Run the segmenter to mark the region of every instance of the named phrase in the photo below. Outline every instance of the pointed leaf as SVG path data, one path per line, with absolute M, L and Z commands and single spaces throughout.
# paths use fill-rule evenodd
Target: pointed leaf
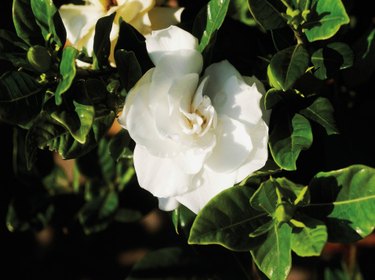
M 75 77 L 76 73 L 76 67 L 75 60 L 78 54 L 78 50 L 72 47 L 68 46 L 69 47 L 64 48 L 59 68 L 61 76 L 61 80 L 60 81 L 55 92 L 55 95 L 56 105 L 60 105 L 62 102 L 62 97 L 61 95 L 67 91 L 70 87 Z
M 318 97 L 310 106 L 300 111 L 300 113 L 309 119 L 316 122 L 325 128 L 328 135 L 339 134 L 339 132 L 336 126 L 335 120 L 333 115 L 334 113 L 334 109 L 330 101 L 326 98 L 322 97 Z
M 350 47 L 346 44 L 339 42 L 329 43 L 326 47 L 319 49 L 312 54 L 311 60 L 315 68 L 314 76 L 322 80 L 329 78 L 338 71 L 349 68 L 353 65 L 353 52 Z
M 307 21 L 303 26 L 303 30 L 309 42 L 320 40 L 325 40 L 335 35 L 342 25 L 347 24 L 350 22 L 349 16 L 347 14 L 344 6 L 341 0 L 316 0 L 312 1 L 311 12 Z
M 285 26 L 286 22 L 281 15 L 281 12 L 284 12 L 285 8 L 280 1 L 272 0 L 248 0 L 250 11 L 255 20 L 261 25 L 264 29 L 269 30 L 280 28 Z
M 328 236 L 327 229 L 325 225 L 322 221 L 318 220 L 305 216 L 304 216 L 302 220 L 306 227 L 300 228 L 295 228 L 292 234 L 291 245 L 294 252 L 298 255 L 303 257 L 312 256 L 319 256 L 321 253 L 327 241 Z
M 251 188 L 235 186 L 222 192 L 211 200 L 198 214 L 190 231 L 189 244 L 219 244 L 231 250 L 246 251 L 253 247 L 257 242 L 249 237 L 249 233 L 253 232 L 256 228 L 269 221 L 266 213 L 262 213 L 252 208 L 249 203 L 250 198 L 254 192 Z
M 292 118 L 286 111 L 282 118 L 278 119 L 271 133 L 269 142 L 271 153 L 276 163 L 285 170 L 296 170 L 296 162 L 301 151 L 309 148 L 312 144 L 313 138 L 311 127 L 309 122 L 306 118 L 299 114 L 295 114 Z
M 312 199 L 311 204 L 307 207 L 311 213 L 317 216 L 326 216 L 326 224 L 328 228 L 329 236 L 330 241 L 339 242 L 352 242 L 364 237 L 372 233 L 375 227 L 375 169 L 364 165 L 353 165 L 345 168 L 329 172 L 320 172 L 313 178 L 309 184 Z
M 279 224 L 275 224 L 271 230 L 268 233 L 266 240 L 258 247 L 250 251 L 253 258 L 257 266 L 269 279 L 276 280 L 285 280 L 291 268 L 291 242 L 292 228 L 286 223 Z
M 112 26 L 116 13 L 115 12 L 107 16 L 100 18 L 97 22 L 95 28 L 94 42 L 93 49 L 97 62 L 99 68 L 108 67 L 109 63 L 108 59 L 110 54 L 110 48 L 111 44 L 110 37 Z
M 291 88 L 294 84 L 305 72 L 308 67 L 309 59 L 309 54 L 302 45 L 298 44 L 298 45 L 280 51 L 273 56 L 270 63 L 269 68 L 268 75 L 271 82 L 272 80 L 272 85 L 277 89 L 285 91 Z

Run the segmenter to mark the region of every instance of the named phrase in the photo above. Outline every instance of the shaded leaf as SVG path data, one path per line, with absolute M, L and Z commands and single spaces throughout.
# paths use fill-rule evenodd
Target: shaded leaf
M 301 151 L 309 148 L 312 144 L 313 138 L 311 127 L 309 121 L 303 116 L 299 114 L 292 116 L 285 112 L 282 117 L 278 119 L 270 135 L 269 144 L 271 153 L 276 163 L 285 170 L 296 170 L 296 162 Z
M 134 52 L 132 51 L 127 51 L 122 49 L 116 51 L 115 56 L 116 64 L 120 76 L 120 80 L 123 87 L 128 93 L 130 90 L 142 76 L 142 70 L 140 65 Z
M 306 50 L 302 45 L 298 44 L 298 45 L 280 51 L 273 56 L 270 63 L 268 73 L 267 73 L 272 85 L 277 89 L 285 91 L 291 88 L 294 84 L 305 72 L 308 67 L 309 60 L 309 56 Z
M 248 0 L 250 11 L 255 20 L 261 25 L 264 29 L 269 30 L 280 28 L 286 25 L 286 22 L 281 15 L 281 12 L 284 12 L 285 8 L 280 1 L 272 0 Z
M 95 27 L 95 31 L 93 49 L 97 64 L 98 67 L 101 68 L 107 67 L 109 64 L 110 49 L 111 47 L 110 35 L 113 22 L 116 14 L 115 12 L 107 16 L 100 18 L 97 22 Z
M 266 213 L 262 213 L 252 208 L 249 203 L 250 198 L 254 192 L 251 188 L 235 186 L 222 192 L 211 200 L 198 214 L 191 229 L 189 240 L 189 244 L 219 244 L 231 250 L 245 251 L 253 248 L 257 241 L 249 237 L 249 234 L 270 219 Z

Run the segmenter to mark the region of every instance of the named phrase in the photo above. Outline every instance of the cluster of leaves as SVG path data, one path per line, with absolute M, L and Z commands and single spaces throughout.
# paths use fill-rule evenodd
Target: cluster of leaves
M 176 231 L 192 245 L 219 244 L 230 251 L 248 252 L 260 272 L 270 279 L 286 279 L 292 265 L 292 252 L 301 257 L 318 256 L 327 242 L 354 242 L 372 233 L 375 225 L 375 169 L 365 165 L 351 165 L 337 170 L 314 173 L 302 183 L 295 183 L 296 174 L 312 174 L 303 168 L 302 157 L 320 137 L 327 137 L 339 134 L 334 112 L 335 106 L 329 84 L 339 84 L 338 78 L 348 76 L 352 85 L 357 85 L 370 78 L 375 69 L 374 28 L 365 33 L 352 45 L 339 40 L 348 32 L 349 16 L 341 0 L 211 0 L 180 24 L 199 39 L 199 49 L 204 57 L 204 66 L 223 58 L 233 58 L 234 49 L 225 54 L 226 24 L 232 21 L 247 26 L 245 30 L 261 39 L 272 38 L 273 49 L 244 58 L 245 63 L 237 68 L 264 78 L 267 91 L 263 100 L 265 108 L 272 110 L 269 145 L 271 164 L 242 182 L 216 196 L 197 216 L 181 206 L 171 214 Z M 115 14 L 99 19 L 95 26 L 94 57 L 65 44 L 66 32 L 56 7 L 48 0 L 13 0 L 13 16 L 16 33 L 0 30 L 0 60 L 9 62 L 8 70 L 0 76 L 0 121 L 14 126 L 14 159 L 15 173 L 26 184 L 35 184 L 42 188 L 41 195 L 33 195 L 26 204 L 31 206 L 25 210 L 24 200 L 12 202 L 8 212 L 8 229 L 13 230 L 25 230 L 54 223 L 61 212 L 58 207 L 61 198 L 74 197 L 74 208 L 69 218 L 78 222 L 88 234 L 105 229 L 113 221 L 134 222 L 156 206 L 154 198 L 140 190 L 135 179 L 132 164 L 132 151 L 134 144 L 124 130 L 110 137 L 108 131 L 123 106 L 127 92 L 152 65 L 148 57 L 143 36 L 125 22 L 121 21 L 119 37 L 115 50 L 116 69 L 109 64 L 110 41 L 109 36 Z M 214 267 L 207 270 L 206 261 L 186 249 L 170 248 L 153 253 L 137 265 L 129 279 L 136 279 L 144 270 L 161 269 L 195 268 L 189 272 L 205 278 L 219 273 Z M 40 170 L 41 157 L 47 148 L 65 159 L 75 159 L 73 176 L 70 180 L 59 166 L 53 164 L 49 171 Z M 77 68 L 77 59 L 90 64 L 89 68 Z M 258 67 L 248 64 L 262 56 Z M 245 277 L 239 272 L 238 279 Z M 353 75 L 362 71 L 364 75 Z

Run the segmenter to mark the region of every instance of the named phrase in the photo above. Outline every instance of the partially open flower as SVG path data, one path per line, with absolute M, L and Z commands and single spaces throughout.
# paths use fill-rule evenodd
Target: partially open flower
M 153 30 L 165 28 L 180 21 L 182 9 L 180 8 L 159 7 L 155 6 L 155 0 L 86 0 L 86 5 L 77 5 L 71 4 L 63 5 L 58 9 L 67 32 L 67 38 L 70 44 L 80 50 L 85 48 L 90 57 L 93 53 L 93 43 L 95 31 L 95 25 L 100 18 L 116 12 L 116 14 L 110 36 L 111 42 L 111 52 L 109 60 L 114 66 L 114 48 L 117 41 L 119 29 L 119 21 L 120 17 L 135 28 L 144 35 L 148 34 Z
M 155 66 L 146 73 L 128 94 L 123 112 L 119 119 L 120 124 L 129 131 L 130 136 L 136 143 L 134 154 L 135 169 L 140 186 L 159 198 L 159 207 L 164 210 L 172 210 L 181 203 L 196 213 L 215 195 L 241 181 L 253 172 L 264 166 L 267 159 L 268 125 L 269 113 L 263 109 L 260 101 L 265 87 L 254 77 L 242 77 L 228 61 L 224 61 L 210 65 L 201 77 L 203 59 L 201 53 L 197 51 L 197 39 L 187 32 L 177 27 L 173 26 L 167 29 L 157 31 L 146 37 L 146 43 L 149 54 Z

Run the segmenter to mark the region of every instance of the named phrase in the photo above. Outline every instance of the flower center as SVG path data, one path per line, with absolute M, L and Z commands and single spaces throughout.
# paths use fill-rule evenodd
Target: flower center
M 192 104 L 191 113 L 182 111 L 184 118 L 184 122 L 182 126 L 183 132 L 189 135 L 193 135 L 194 134 L 198 136 L 202 136 L 212 127 L 216 126 L 216 113 L 214 107 L 212 106 L 210 98 L 204 95 L 201 101 L 195 109 Z

